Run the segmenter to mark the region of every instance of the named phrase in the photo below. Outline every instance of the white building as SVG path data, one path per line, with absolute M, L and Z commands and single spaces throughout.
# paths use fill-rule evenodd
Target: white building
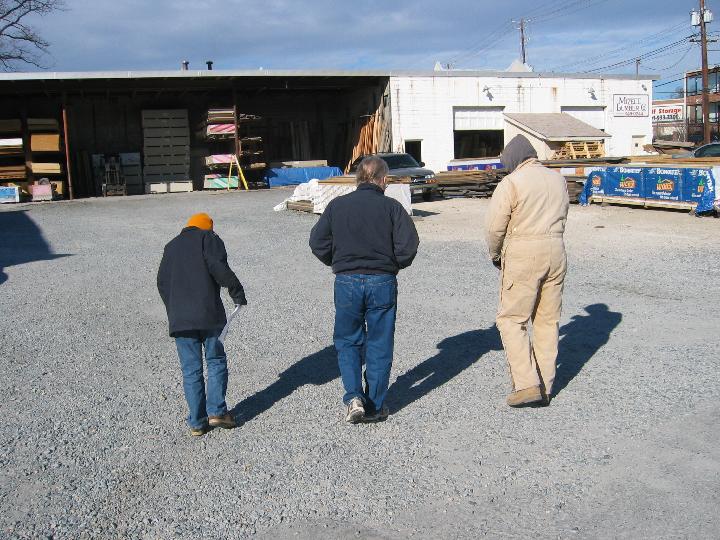
M 535 73 L 441 71 L 430 74 L 391 74 L 389 83 L 392 108 L 392 132 L 393 150 L 400 151 L 411 148 L 431 169 L 444 170 L 452 159 L 497 156 L 513 131 L 505 113 L 567 113 L 608 134 L 605 144 L 607 156 L 617 156 L 642 154 L 644 145 L 652 142 L 653 129 L 650 111 L 653 76 L 641 76 Z

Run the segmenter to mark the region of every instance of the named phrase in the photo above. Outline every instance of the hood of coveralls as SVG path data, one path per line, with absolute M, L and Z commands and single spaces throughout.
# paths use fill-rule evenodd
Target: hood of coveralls
M 506 146 L 501 155 L 501 161 L 505 169 L 510 173 L 514 172 L 520 164 L 529 159 L 538 157 L 536 151 L 526 137 L 522 135 L 516 135 Z

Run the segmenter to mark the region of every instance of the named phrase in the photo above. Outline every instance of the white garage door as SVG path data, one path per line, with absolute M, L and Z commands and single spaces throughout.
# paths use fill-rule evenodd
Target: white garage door
M 503 115 L 504 107 L 453 107 L 454 117 L 454 130 L 504 130 L 504 120 Z
M 566 113 L 598 129 L 605 130 L 605 107 L 601 106 L 561 106 L 561 112 Z

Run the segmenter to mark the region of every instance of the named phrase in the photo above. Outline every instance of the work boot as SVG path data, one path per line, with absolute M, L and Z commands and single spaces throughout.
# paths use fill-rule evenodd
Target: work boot
M 237 427 L 237 424 L 233 416 L 229 413 L 225 413 L 224 415 L 220 416 L 209 416 L 209 425 L 212 427 L 219 427 L 225 429 L 231 429 Z
M 364 418 L 365 412 L 363 403 L 360 398 L 354 398 L 348 403 L 347 407 L 346 422 L 353 424 L 357 424 Z
M 537 405 L 543 403 L 543 395 L 539 386 L 534 386 L 529 388 L 513 392 L 507 397 L 507 404 L 512 407 L 522 407 L 530 405 Z
M 190 428 L 190 435 L 196 437 L 203 436 L 208 430 L 207 426 L 203 426 L 199 428 Z
M 389 409 L 387 405 L 383 405 L 380 410 L 370 414 L 365 415 L 362 422 L 366 423 L 383 422 L 388 418 L 389 414 Z

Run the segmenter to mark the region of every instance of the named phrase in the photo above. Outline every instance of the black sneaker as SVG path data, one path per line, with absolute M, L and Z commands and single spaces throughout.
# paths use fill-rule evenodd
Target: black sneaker
M 352 424 L 356 424 L 362 421 L 365 415 L 365 411 L 363 403 L 361 399 L 357 398 L 353 398 L 347 405 L 347 411 L 345 421 Z
M 367 423 L 382 422 L 388 419 L 389 413 L 389 409 L 387 405 L 383 405 L 380 410 L 370 414 L 366 414 L 363 419 L 363 423 Z

